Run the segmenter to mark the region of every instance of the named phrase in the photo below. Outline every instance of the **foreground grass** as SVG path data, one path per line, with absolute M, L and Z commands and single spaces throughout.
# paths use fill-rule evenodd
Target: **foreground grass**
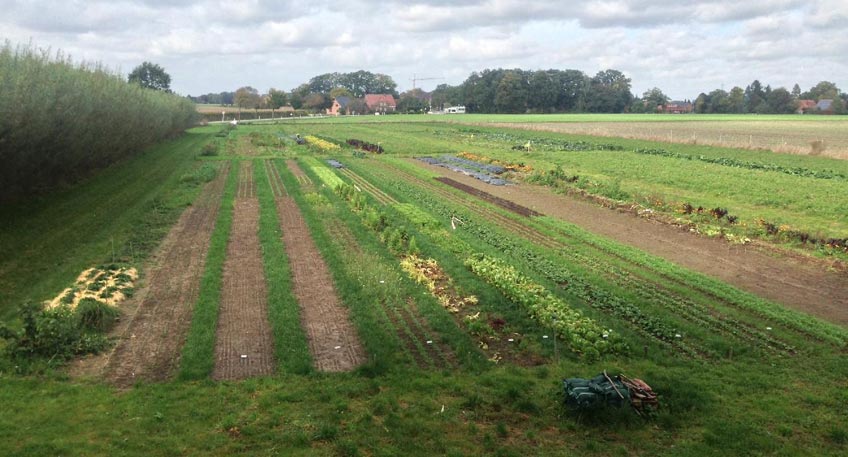
M 620 360 L 591 365 L 568 362 L 532 369 L 498 367 L 481 374 L 410 372 L 394 372 L 371 378 L 351 374 L 298 376 L 284 375 L 235 383 L 174 383 L 140 386 L 121 394 L 103 385 L 54 380 L 0 377 L 0 399 L 6 413 L 0 416 L 0 452 L 4 455 L 162 455 L 185 454 L 224 455 L 243 453 L 258 455 L 624 455 L 715 456 L 728 455 L 844 455 L 848 442 L 844 409 L 846 368 L 834 358 L 817 362 L 755 367 L 742 363 L 703 366 L 670 360 L 664 363 Z M 557 398 L 561 377 L 593 375 L 604 369 L 620 370 L 649 379 L 661 396 L 663 408 L 656 418 L 645 422 L 626 410 L 582 417 L 563 414 Z
M 68 190 L 13 205 L 0 206 L 0 319 L 10 319 L 19 305 L 26 301 L 40 301 L 51 298 L 73 282 L 82 270 L 97 264 L 117 261 L 138 266 L 161 240 L 186 206 L 195 198 L 201 186 L 191 170 L 198 165 L 194 159 L 199 152 L 202 144 L 210 139 L 214 128 L 192 129 L 181 138 L 154 147 L 140 156 L 111 167 L 95 177 Z

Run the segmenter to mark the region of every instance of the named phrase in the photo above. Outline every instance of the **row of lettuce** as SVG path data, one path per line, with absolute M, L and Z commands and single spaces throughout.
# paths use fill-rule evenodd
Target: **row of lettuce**
M 61 53 L 54 54 L 28 46 L 13 47 L 8 42 L 0 48 L 0 132 L 0 154 L 4 165 L 0 170 L 0 181 L 3 185 L 2 200 L 13 200 L 34 192 L 50 190 L 62 185 L 74 182 L 98 169 L 139 153 L 149 146 L 183 131 L 196 122 L 196 111 L 193 103 L 177 95 L 143 88 L 136 84 L 128 84 L 121 75 L 99 65 L 77 64 Z

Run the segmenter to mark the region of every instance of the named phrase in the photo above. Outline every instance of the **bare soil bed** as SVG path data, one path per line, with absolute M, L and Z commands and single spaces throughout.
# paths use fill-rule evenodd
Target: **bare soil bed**
M 592 232 L 632 246 L 668 260 L 689 269 L 703 273 L 765 298 L 838 324 L 848 325 L 848 276 L 843 272 L 827 271 L 816 262 L 789 255 L 781 255 L 753 246 L 733 245 L 721 240 L 704 237 L 674 226 L 597 206 L 570 196 L 554 194 L 543 187 L 526 185 L 502 186 L 491 186 L 458 173 L 451 173 L 451 178 L 462 183 L 550 216 L 572 223 Z M 445 173 L 444 169 L 414 161 L 410 162 L 441 174 Z
M 301 309 L 301 323 L 306 332 L 315 368 L 320 371 L 335 372 L 352 370 L 365 361 L 365 353 L 354 328 L 350 321 L 348 309 L 341 304 L 335 291 L 329 270 L 310 235 L 307 225 L 294 199 L 288 196 L 277 198 L 277 209 L 283 234 L 283 242 L 290 262 L 293 279 L 293 291 Z
M 252 161 L 243 161 L 240 169 L 238 193 L 234 203 L 233 223 L 227 248 L 227 255 L 223 268 L 221 299 L 215 345 L 215 366 L 211 377 L 216 380 L 233 380 L 272 374 L 275 366 L 273 338 L 268 319 L 267 292 L 260 243 L 258 236 L 259 203 L 256 197 Z
M 119 386 L 128 386 L 140 381 L 161 381 L 169 379 L 178 365 L 179 355 L 190 325 L 192 310 L 198 298 L 200 281 L 212 232 L 214 228 L 229 167 L 227 163 L 219 172 L 218 176 L 205 187 L 192 206 L 185 210 L 177 223 L 165 238 L 154 256 L 144 285 L 126 305 L 125 314 L 131 314 L 117 330 L 120 339 L 113 351 L 91 362 L 94 371 L 102 367 L 104 377 Z

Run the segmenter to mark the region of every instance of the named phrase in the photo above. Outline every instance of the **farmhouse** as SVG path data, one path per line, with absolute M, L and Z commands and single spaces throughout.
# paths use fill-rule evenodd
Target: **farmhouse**
M 803 99 L 798 101 L 798 106 L 796 110 L 796 114 L 804 114 L 815 109 L 816 105 L 816 100 Z
M 466 109 L 465 106 L 453 106 L 445 109 L 445 113 L 452 114 L 462 114 L 466 113 Z
M 688 101 L 671 101 L 662 106 L 662 112 L 667 113 L 676 114 L 680 114 L 691 113 L 693 110 L 693 104 Z
M 365 94 L 364 101 L 369 110 L 376 113 L 394 112 L 396 109 L 396 102 L 393 96 L 389 94 Z
M 346 96 L 341 96 L 334 98 L 332 106 L 325 111 L 329 115 L 333 115 L 337 116 L 346 112 L 349 104 L 350 104 L 351 98 Z

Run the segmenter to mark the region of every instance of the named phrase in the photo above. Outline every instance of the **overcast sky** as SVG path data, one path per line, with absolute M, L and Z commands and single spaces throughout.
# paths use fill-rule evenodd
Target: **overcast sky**
M 0 36 L 14 44 L 31 42 L 38 47 L 64 50 L 76 60 L 96 61 L 125 74 L 145 60 L 161 64 L 172 77 L 172 90 L 184 94 L 231 91 L 248 84 L 264 92 L 272 87 L 289 90 L 319 73 L 365 70 L 392 75 L 401 91 L 411 88 L 413 75 L 444 79 L 420 81 L 417 86 L 429 90 L 440 83 L 459 84 L 473 71 L 487 68 L 578 69 L 590 75 L 611 67 L 630 76 L 636 95 L 656 86 L 674 99 L 695 98 L 699 92 L 747 85 L 755 79 L 772 86 L 790 89 L 797 81 L 804 91 L 821 80 L 830 80 L 848 92 L 848 0 L 582 0 L 568 1 L 500 0 L 277 1 L 263 0 L 100 0 L 16 1 L 0 0 Z

